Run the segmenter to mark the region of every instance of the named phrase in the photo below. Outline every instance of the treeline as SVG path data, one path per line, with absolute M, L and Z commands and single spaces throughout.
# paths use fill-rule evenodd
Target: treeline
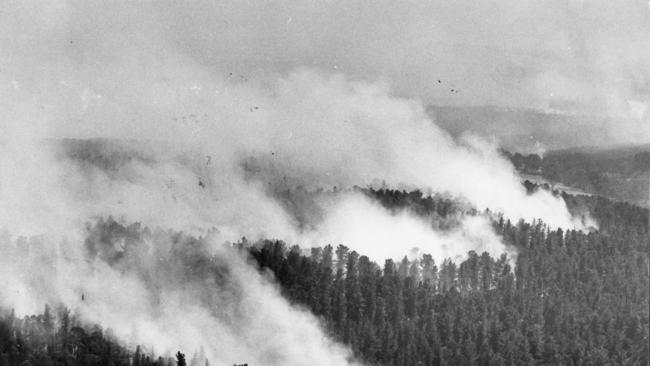
M 6 311 L 0 314 L 0 366 L 94 366 L 174 366 L 178 365 L 185 366 L 184 355 L 179 352 L 175 358 L 165 357 L 156 357 L 150 352 L 146 352 L 139 345 L 132 351 L 120 345 L 110 330 L 104 330 L 100 327 L 81 324 L 77 318 L 66 308 L 62 306 L 57 307 L 54 311 L 46 305 L 42 314 L 27 316 L 21 318 L 15 316 L 13 311 Z
M 494 227 L 507 243 L 519 249 L 517 258 L 494 258 L 487 254 L 470 252 L 463 263 L 444 262 L 436 264 L 428 254 L 417 260 L 386 261 L 381 266 L 342 245 L 312 249 L 308 255 L 297 247 L 288 248 L 281 241 L 265 241 L 249 250 L 260 267 L 271 270 L 282 287 L 283 293 L 295 303 L 305 306 L 322 319 L 324 325 L 335 338 L 350 346 L 358 356 L 370 364 L 387 365 L 501 365 L 544 364 L 551 365 L 648 364 L 648 222 L 648 210 L 600 198 L 564 197 L 573 211 L 590 210 L 600 225 L 600 231 L 590 232 L 551 230 L 541 222 L 529 223 L 498 220 Z M 384 194 L 401 200 L 408 196 L 406 192 L 393 191 Z

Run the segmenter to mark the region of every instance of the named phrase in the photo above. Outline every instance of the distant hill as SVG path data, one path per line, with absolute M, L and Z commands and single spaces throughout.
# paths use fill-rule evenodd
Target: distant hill
M 592 193 L 600 195 L 646 207 L 650 207 L 650 144 L 631 146 L 622 146 L 610 148 L 584 147 L 559 150 L 548 152 L 543 158 L 535 154 L 524 155 L 517 153 L 504 152 L 519 171 L 528 174 L 538 174 L 546 179 L 562 183 Z
M 619 136 L 626 131 L 616 127 L 631 123 L 627 121 L 621 121 L 608 117 L 564 114 L 548 112 L 530 109 L 516 109 L 486 106 L 429 106 L 427 110 L 436 120 L 436 124 L 454 136 L 469 131 L 485 137 L 496 137 L 501 145 L 508 150 L 529 153 L 539 153 L 542 148 L 554 150 L 586 145 L 605 146 L 612 146 L 618 142 L 612 136 Z

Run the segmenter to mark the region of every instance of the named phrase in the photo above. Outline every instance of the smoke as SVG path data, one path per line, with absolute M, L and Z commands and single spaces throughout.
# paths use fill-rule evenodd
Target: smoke
M 119 103 L 98 106 L 87 114 L 87 120 L 73 122 L 74 116 L 56 116 L 35 133 L 50 137 L 83 136 L 139 139 L 139 148 L 154 141 L 165 141 L 150 147 L 153 157 L 126 163 L 110 172 L 90 164 L 80 165 L 49 151 L 47 146 L 30 146 L 35 140 L 17 139 L 21 135 L 29 136 L 30 126 L 20 125 L 2 157 L 7 182 L 2 184 L 3 194 L 10 204 L 3 208 L 3 216 L 16 228 L 27 220 L 18 219 L 13 207 L 20 205 L 52 215 L 38 215 L 71 222 L 108 214 L 128 220 L 178 229 L 219 227 L 236 235 L 266 235 L 285 238 L 292 226 L 281 208 L 265 191 L 259 182 L 289 178 L 294 184 L 313 188 L 339 186 L 366 185 L 380 179 L 392 187 L 407 186 L 451 194 L 468 201 L 480 210 L 488 208 L 513 220 L 538 218 L 555 227 L 573 228 L 579 225 L 569 214 L 562 200 L 542 191 L 528 196 L 510 164 L 498 155 L 495 146 L 469 135 L 456 142 L 430 120 L 421 105 L 414 101 L 392 97 L 385 85 L 351 81 L 340 75 L 325 76 L 312 71 L 299 71 L 288 76 L 263 83 L 234 83 L 203 78 L 200 86 L 181 89 L 185 79 L 177 80 L 186 71 L 179 65 L 179 71 L 165 72 L 149 80 L 133 79 L 123 87 L 124 91 L 113 96 Z M 247 179 L 243 162 L 252 155 L 262 166 L 259 179 Z M 155 80 L 163 78 L 172 86 L 158 85 Z M 130 117 L 127 121 L 113 116 L 117 113 Z M 174 95 L 164 95 L 174 89 Z
M 115 335 L 128 343 L 142 344 L 147 350 L 160 353 L 180 349 L 186 352 L 203 352 L 213 365 L 232 364 L 236 362 L 270 365 L 353 365 L 349 351 L 325 338 L 315 318 L 305 311 L 289 306 L 276 289 L 234 250 L 215 244 L 210 237 L 198 240 L 185 235 L 159 230 L 152 232 L 137 225 L 126 227 L 111 221 L 102 221 L 82 234 L 88 237 L 82 245 L 49 242 L 47 238 L 19 239 L 13 244 L 6 236 L 0 244 L 2 249 L 0 298 L 4 305 L 14 307 L 20 315 L 41 310 L 43 303 L 63 303 L 71 307 L 79 317 L 111 328 Z
M 204 24 L 205 18 L 196 14 L 201 8 L 156 7 L 149 4 L 97 7 L 84 3 L 64 3 L 41 9 L 35 15 L 28 12 L 30 3 L 14 4 L 5 13 L 7 33 L 3 41 L 13 55 L 2 59 L 2 103 L 5 140 L 14 142 L 18 137 L 29 139 L 71 137 L 95 137 L 167 141 L 175 151 L 191 151 L 210 158 L 212 177 L 219 189 L 245 192 L 221 192 L 219 199 L 241 196 L 253 196 L 243 202 L 258 201 L 259 190 L 241 182 L 240 160 L 250 156 L 258 156 L 280 166 L 282 174 L 303 180 L 306 185 L 364 185 L 375 179 L 384 180 L 393 187 L 403 184 L 461 195 L 481 209 L 488 208 L 502 212 L 509 218 L 540 218 L 554 226 L 570 227 L 572 223 L 561 202 L 544 193 L 528 197 L 508 162 L 496 157 L 495 147 L 470 136 L 458 144 L 432 122 L 418 101 L 394 97 L 386 82 L 365 82 L 347 78 L 342 74 L 303 69 L 287 73 L 243 74 L 215 57 L 213 65 L 180 46 L 178 38 L 170 34 L 169 29 L 182 26 L 166 17 L 175 11 L 192 13 Z M 196 27 L 187 22 L 191 18 L 179 17 L 186 27 L 179 37 L 190 39 L 190 31 Z M 173 176 L 174 166 L 164 165 L 168 172 L 156 172 Z M 228 34 L 214 33 L 218 44 L 220 36 L 228 38 Z M 53 163 L 39 157 L 47 167 Z
M 316 244 L 324 242 L 333 243 L 343 243 L 360 253 L 368 253 L 371 259 L 380 262 L 387 258 L 400 259 L 407 256 L 413 259 L 423 254 L 431 254 L 435 262 L 442 263 L 445 259 L 462 260 L 470 250 L 492 253 L 508 253 L 512 259 L 517 253 L 503 244 L 493 232 L 488 219 L 481 216 L 474 216 L 463 217 L 458 225 L 447 231 L 433 231 L 430 222 L 421 217 L 417 217 L 405 211 L 392 214 L 376 203 L 363 196 L 355 195 L 343 198 L 329 208 L 326 219 L 318 226 L 317 230 L 303 238 L 303 242 Z
M 3 256 L 1 295 L 5 304 L 28 312 L 41 308 L 43 302 L 62 302 L 76 308 L 84 320 L 110 325 L 125 342 L 150 343 L 158 350 L 206 348 L 212 359 L 230 362 L 242 359 L 260 364 L 346 364 L 348 352 L 325 338 L 313 317 L 288 305 L 268 281 L 219 245 L 226 240 L 276 238 L 308 246 L 340 242 L 377 260 L 428 251 L 437 259 L 461 257 L 470 249 L 499 254 L 508 251 L 483 217 L 464 217 L 454 229 L 435 231 L 427 220 L 405 212 L 391 213 L 365 197 L 344 188 L 383 181 L 384 185 L 445 192 L 478 208 L 500 212 L 512 220 L 540 218 L 553 227 L 580 228 L 581 224 L 570 215 L 563 201 L 545 192 L 527 195 L 511 165 L 500 157 L 495 146 L 471 135 L 455 140 L 436 126 L 418 100 L 394 96 L 387 81 L 362 80 L 313 68 L 299 68 L 289 72 L 241 73 L 215 60 L 213 65 L 185 50 L 166 28 L 162 18 L 131 5 L 96 9 L 80 3 L 49 4 L 32 16 L 25 13 L 30 3 L 19 3 L 5 9 L 2 44 L 11 56 L 0 58 L 0 104 L 3 135 L 0 150 L 0 225 L 12 235 L 37 236 L 30 253 Z M 197 265 L 197 261 L 177 261 L 170 235 L 137 238 L 149 248 L 115 263 L 85 253 L 86 221 L 110 216 L 121 222 L 210 236 L 210 246 L 195 248 L 198 259 L 218 261 L 228 272 L 222 283 L 211 283 L 204 274 L 188 278 L 185 268 Z M 343 187 L 345 193 L 315 202 L 319 217 L 302 228 L 270 188 L 284 185 L 311 188 Z M 2 252 L 14 251 L 6 239 Z M 88 301 L 81 302 L 79 292 L 87 294 Z

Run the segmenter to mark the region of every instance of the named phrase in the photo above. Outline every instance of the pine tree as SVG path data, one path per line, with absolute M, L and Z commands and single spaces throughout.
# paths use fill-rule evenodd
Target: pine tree
M 186 364 L 185 355 L 179 351 L 178 351 L 176 355 L 176 366 L 187 366 Z

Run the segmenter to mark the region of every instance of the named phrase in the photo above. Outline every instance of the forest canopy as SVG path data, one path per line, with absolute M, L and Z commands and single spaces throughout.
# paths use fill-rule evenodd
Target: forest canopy
M 648 210 L 599 197 L 564 195 L 570 210 L 589 210 L 599 224 L 599 230 L 590 232 L 550 229 L 542 221 L 530 222 L 494 219 L 494 228 L 507 244 L 517 248 L 517 258 L 497 257 L 471 251 L 463 261 L 436 263 L 430 255 L 376 263 L 342 244 L 313 248 L 309 251 L 274 239 L 251 243 L 245 239 L 231 246 L 279 282 L 283 295 L 296 305 L 305 307 L 318 317 L 330 335 L 352 348 L 356 357 L 371 365 L 475 365 L 561 364 L 576 365 L 607 364 L 648 364 Z M 130 349 L 120 345 L 107 329 L 81 323 L 70 310 L 59 304 L 50 304 L 42 314 L 18 318 L 9 310 L 4 311 L 0 323 L 0 365 L 169 365 L 179 361 L 169 355 L 161 357 L 141 346 Z M 114 252 L 114 242 L 155 234 L 152 230 L 136 225 L 127 226 L 110 219 L 95 222 L 89 229 L 88 251 L 108 262 L 119 261 L 138 246 L 139 240 L 129 240 L 124 252 Z M 404 191 L 366 190 L 388 206 L 409 206 L 421 214 L 444 213 L 450 210 L 450 202 Z M 192 257 L 201 238 L 191 238 L 180 234 L 172 249 L 181 260 Z M 180 350 L 188 355 L 188 364 L 194 366 L 208 362 L 199 350 Z M 204 263 L 205 269 L 214 276 L 224 275 L 219 261 Z M 101 240 L 92 240 L 93 235 L 103 235 Z

